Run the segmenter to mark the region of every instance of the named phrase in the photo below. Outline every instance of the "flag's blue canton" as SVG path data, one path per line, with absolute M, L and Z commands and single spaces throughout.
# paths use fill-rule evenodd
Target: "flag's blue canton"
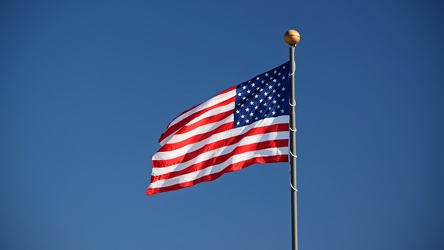
M 289 105 L 290 92 L 289 75 L 289 62 L 277 67 L 250 80 L 239 84 L 236 89 L 236 95 L 234 115 L 234 126 L 237 127 L 248 125 L 265 118 L 275 117 L 283 115 L 289 115 L 290 106 Z

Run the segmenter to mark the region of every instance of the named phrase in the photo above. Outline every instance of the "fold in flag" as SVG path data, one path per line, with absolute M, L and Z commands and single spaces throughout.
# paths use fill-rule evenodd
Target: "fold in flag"
M 289 61 L 275 68 L 240 84 L 227 89 L 210 99 L 185 111 L 168 124 L 166 130 L 160 137 L 159 142 L 161 147 L 152 158 L 152 170 L 151 183 L 146 191 L 147 195 L 170 191 L 192 186 L 199 183 L 214 180 L 226 173 L 236 171 L 257 163 L 288 162 L 289 118 L 289 99 L 290 95 L 289 70 Z

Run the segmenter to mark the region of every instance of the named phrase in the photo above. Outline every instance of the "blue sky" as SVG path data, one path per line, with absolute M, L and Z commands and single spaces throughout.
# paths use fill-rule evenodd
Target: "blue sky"
M 0 249 L 195 249 L 290 249 L 290 194 L 288 164 L 257 165 L 190 188 L 148 197 L 144 195 L 151 175 L 151 157 L 159 148 L 157 140 L 167 124 L 182 111 L 213 96 L 221 91 L 288 61 L 288 47 L 281 38 L 287 29 L 298 29 L 302 38 L 296 49 L 297 70 L 296 74 L 299 212 L 299 249 L 373 249 L 444 249 L 444 216 L 443 103 L 444 30 L 443 5 L 438 1 L 398 1 L 392 0 L 360 1 L 217 1 L 9 1 L 0 3 Z

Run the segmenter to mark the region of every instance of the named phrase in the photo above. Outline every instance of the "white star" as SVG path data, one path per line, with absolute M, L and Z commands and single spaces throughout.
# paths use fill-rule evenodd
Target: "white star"
M 242 115 L 241 114 L 241 118 L 244 118 L 246 116 Z
M 283 86 L 282 91 L 285 91 L 286 88 L 284 87 Z
M 249 123 L 249 120 L 247 118 L 246 123 Z
M 249 108 L 246 108 L 245 111 L 248 112 L 249 110 Z
M 246 86 L 241 87 L 244 89 L 246 89 Z
M 251 116 L 253 116 L 255 114 L 251 112 L 250 115 Z
M 251 83 L 251 86 L 254 87 L 255 85 L 255 83 Z
M 272 113 L 274 116 L 276 112 L 274 111 L 272 111 Z

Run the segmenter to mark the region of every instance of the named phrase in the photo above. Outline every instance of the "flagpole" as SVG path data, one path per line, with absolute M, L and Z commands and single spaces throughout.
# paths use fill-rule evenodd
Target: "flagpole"
M 294 58 L 294 51 L 297 44 L 300 40 L 300 34 L 295 30 L 289 30 L 285 33 L 284 38 L 285 42 L 290 46 L 290 129 L 289 155 L 290 169 L 290 176 L 291 198 L 291 217 L 292 221 L 291 225 L 292 229 L 292 250 L 298 250 L 298 231 L 297 208 L 297 176 L 296 172 L 297 168 L 296 159 L 297 158 L 296 151 L 296 111 L 295 88 L 295 76 L 296 64 Z

